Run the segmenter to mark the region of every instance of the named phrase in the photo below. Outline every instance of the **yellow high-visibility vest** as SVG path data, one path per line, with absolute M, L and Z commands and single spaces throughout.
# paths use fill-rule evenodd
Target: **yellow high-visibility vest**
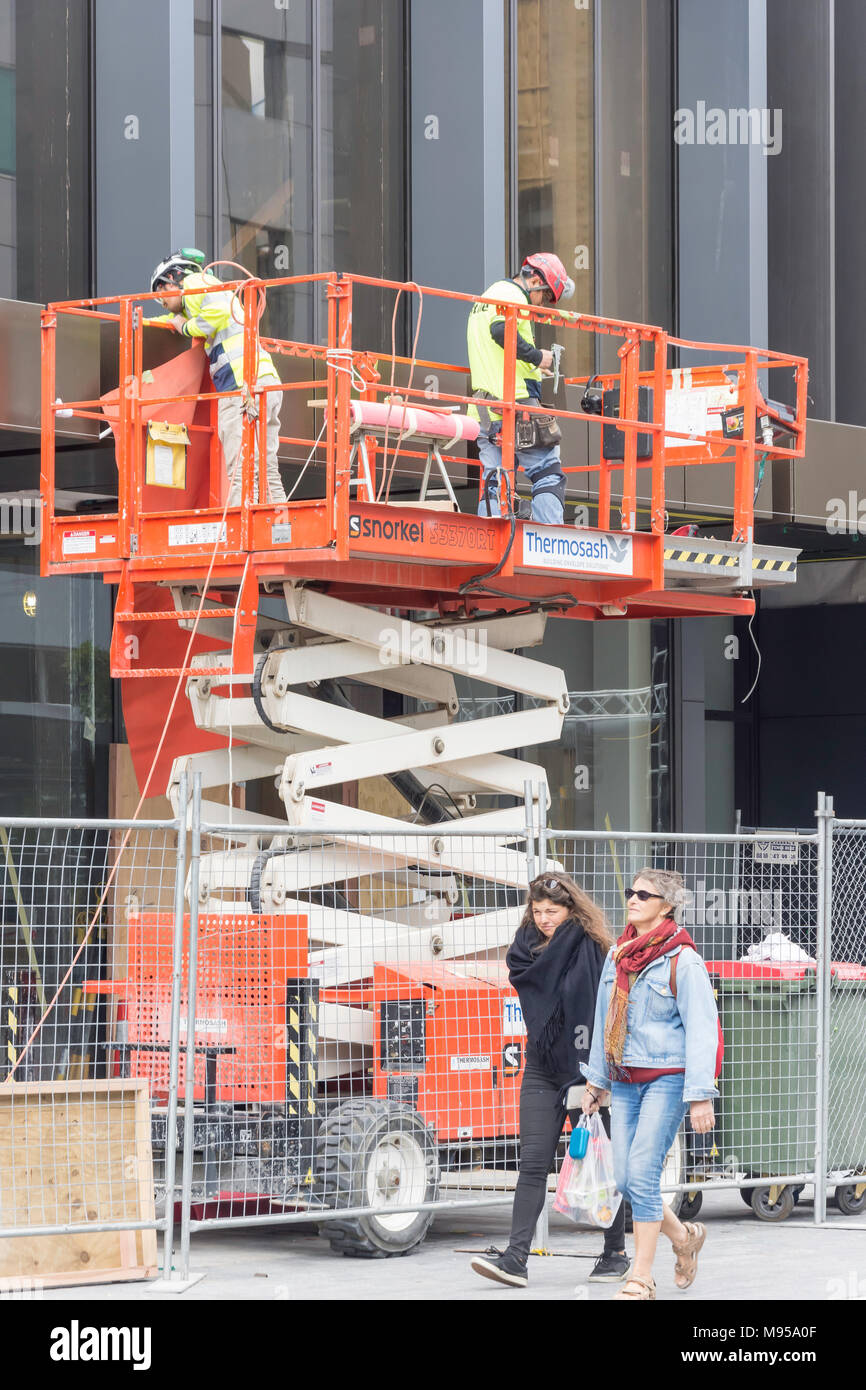
M 468 318 L 467 329 L 467 343 L 473 391 L 484 390 L 496 400 L 503 399 L 505 354 L 490 335 L 490 326 L 505 317 L 496 304 L 474 304 Z M 525 305 L 530 302 L 527 293 L 512 280 L 499 280 L 484 291 L 484 297 L 510 303 Z M 516 400 L 524 400 L 530 396 L 525 383 L 529 380 L 541 380 L 541 368 L 519 359 L 516 361 L 515 384 Z M 535 347 L 532 320 L 528 317 L 518 317 L 517 332 L 530 346 Z M 471 406 L 468 412 L 477 418 L 477 410 Z M 490 415 L 498 419 L 499 413 L 491 410 Z
M 218 391 L 233 391 L 243 386 L 244 324 L 243 304 L 235 292 L 222 288 L 222 281 L 210 273 L 194 273 L 184 277 L 180 291 L 182 298 L 182 312 L 187 321 L 181 330 L 184 336 L 203 339 L 214 387 Z M 269 354 L 260 347 L 258 361 L 257 382 L 280 379 Z M 160 315 L 159 320 L 170 319 L 173 315 Z

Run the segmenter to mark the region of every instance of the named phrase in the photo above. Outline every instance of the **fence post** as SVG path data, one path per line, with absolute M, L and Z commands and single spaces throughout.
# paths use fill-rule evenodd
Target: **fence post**
M 187 1004 L 187 1032 L 185 1058 L 184 1099 L 184 1127 L 181 1208 L 181 1279 L 189 1280 L 189 1255 L 192 1179 L 194 1159 L 194 1143 L 196 1007 L 199 883 L 201 847 L 201 773 L 195 773 L 193 779 L 191 824 Z
M 535 837 L 533 813 L 533 794 L 531 781 L 527 778 L 524 782 L 524 800 L 526 827 L 526 858 L 530 881 L 536 876 L 535 859 Z
M 819 791 L 816 815 L 818 826 L 817 863 L 817 922 L 816 967 L 817 1012 L 816 1029 L 816 1106 L 815 1114 L 816 1136 L 814 1224 L 823 1224 L 826 1220 L 826 1193 L 828 1130 L 831 943 L 832 903 L 832 864 L 834 811 L 832 798 Z
M 174 902 L 174 927 L 172 966 L 171 1015 L 169 1049 L 169 1088 L 165 1146 L 165 1171 L 166 1211 L 164 1236 L 163 1279 L 172 1279 L 174 1260 L 174 1217 L 177 1141 L 177 1095 L 179 1075 L 179 1056 L 182 961 L 184 922 L 184 899 L 186 864 L 186 844 L 188 805 L 188 773 L 182 772 L 179 779 L 177 826 L 178 842 Z
M 537 807 L 538 823 L 538 872 L 544 872 L 547 866 L 547 801 L 546 796 L 542 805 L 542 796 L 544 789 L 544 783 L 535 783 L 535 803 Z
M 547 860 L 547 804 L 542 805 L 543 784 L 536 782 L 534 790 L 534 803 L 537 808 L 538 824 L 538 859 L 537 869 L 540 874 L 545 871 Z M 545 1187 L 544 1201 L 533 1235 L 533 1252 L 539 1254 L 548 1254 L 549 1228 L 548 1195 Z

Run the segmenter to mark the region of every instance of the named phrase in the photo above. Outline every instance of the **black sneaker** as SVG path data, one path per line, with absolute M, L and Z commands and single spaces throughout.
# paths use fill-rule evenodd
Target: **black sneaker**
M 589 1282 L 618 1282 L 625 1279 L 629 1271 L 631 1263 L 627 1255 L 616 1252 L 605 1252 L 597 1258 L 592 1271 L 588 1277 Z
M 521 1260 L 509 1249 L 502 1253 L 492 1247 L 482 1256 L 477 1256 L 472 1259 L 471 1266 L 474 1271 L 487 1278 L 514 1287 L 526 1287 L 528 1283 L 528 1275 L 526 1262 Z

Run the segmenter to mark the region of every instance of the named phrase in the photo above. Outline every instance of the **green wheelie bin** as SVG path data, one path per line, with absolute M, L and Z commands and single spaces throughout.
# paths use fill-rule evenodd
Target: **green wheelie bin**
M 721 1163 L 756 1180 L 810 1172 L 814 1168 L 816 1133 L 815 1107 L 816 1093 L 817 994 L 815 968 L 798 964 L 757 964 L 733 961 L 710 961 L 706 964 L 714 986 L 725 1040 L 724 1062 L 719 1087 L 717 1147 Z M 757 1181 L 755 1186 L 743 1190 L 743 1197 L 759 1217 L 768 1221 L 785 1219 L 792 1210 L 800 1188 Z
M 858 1215 L 866 1211 L 866 1062 L 866 966 L 834 962 L 831 968 L 829 1035 L 828 1172 L 841 1175 L 835 1189 L 836 1204 L 846 1215 Z M 852 1178 L 847 1182 L 840 1181 L 843 1174 Z

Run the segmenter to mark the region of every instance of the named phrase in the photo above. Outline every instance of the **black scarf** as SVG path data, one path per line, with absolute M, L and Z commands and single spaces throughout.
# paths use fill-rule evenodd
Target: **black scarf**
M 510 981 L 517 992 L 526 1025 L 528 1040 L 535 1050 L 544 1069 L 552 1073 L 576 1074 L 578 1062 L 587 1058 L 593 1023 L 596 997 L 604 958 L 601 948 L 586 934 L 582 925 L 570 917 L 559 926 L 542 951 L 532 952 L 545 938 L 533 923 L 520 926 L 506 955 Z M 587 1048 L 575 1049 L 575 1029 L 582 1024 L 587 1029 Z

